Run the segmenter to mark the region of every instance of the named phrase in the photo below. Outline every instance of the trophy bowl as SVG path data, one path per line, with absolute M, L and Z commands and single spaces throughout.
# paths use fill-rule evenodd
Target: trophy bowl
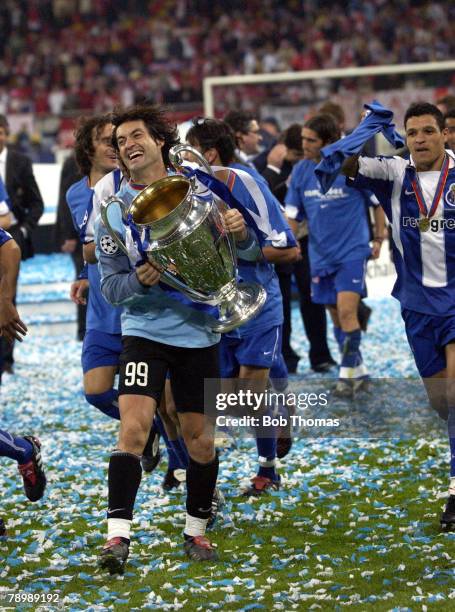
M 194 181 L 180 174 L 165 177 L 149 185 L 134 198 L 128 209 L 127 213 L 141 234 L 143 248 L 149 259 L 162 267 L 162 281 L 179 290 L 191 300 L 219 307 L 219 317 L 209 324 L 214 331 L 227 332 L 238 327 L 251 319 L 259 312 L 266 300 L 266 290 L 258 283 L 236 283 L 237 260 L 234 240 L 224 225 L 223 212 L 227 207 L 223 202 L 215 199 L 209 190 L 199 193 Z M 126 253 L 126 247 L 110 225 L 107 213 L 109 207 L 114 201 L 126 206 L 118 197 L 112 196 L 101 204 L 101 217 L 110 234 L 122 250 Z M 185 145 L 179 145 L 174 148 L 174 157 L 182 150 L 191 150 L 192 155 L 199 156 L 198 152 Z

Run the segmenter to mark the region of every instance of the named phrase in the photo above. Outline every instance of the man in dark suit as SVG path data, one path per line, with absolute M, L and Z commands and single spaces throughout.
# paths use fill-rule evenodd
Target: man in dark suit
M 4 115 L 0 115 L 0 170 L 11 204 L 11 211 L 14 217 L 13 225 L 8 230 L 20 247 L 22 252 L 22 259 L 33 257 L 32 233 L 43 213 L 44 207 L 42 198 L 34 176 L 31 161 L 25 156 L 10 149 L 6 146 L 9 132 L 9 125 L 7 119 Z
M 4 115 L 0 115 L 0 175 L 6 187 L 11 207 L 11 212 L 13 216 L 13 223 L 9 229 L 9 232 L 21 249 L 23 260 L 33 256 L 32 233 L 43 213 L 44 207 L 42 198 L 34 176 L 31 162 L 27 157 L 8 148 L 7 143 L 9 132 L 9 125 L 7 119 Z M 4 342 L 3 349 L 3 371 L 12 372 L 13 356 L 13 345 Z

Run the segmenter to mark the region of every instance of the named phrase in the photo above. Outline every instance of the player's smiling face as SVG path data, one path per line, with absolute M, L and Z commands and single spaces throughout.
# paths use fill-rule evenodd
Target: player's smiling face
M 113 127 L 112 124 L 106 124 L 98 134 L 95 127 L 92 135 L 94 150 L 93 162 L 92 165 L 100 169 L 103 174 L 111 171 L 117 167 L 117 157 L 112 142 L 112 131 Z
M 432 114 L 410 117 L 406 123 L 406 142 L 417 170 L 419 171 L 440 170 L 445 152 L 445 139 L 447 130 L 441 130 L 436 119 Z
M 128 170 L 131 177 L 134 181 L 146 183 L 153 181 L 155 173 L 159 170 L 161 174 L 164 167 L 161 150 L 164 143 L 160 140 L 156 140 L 150 135 L 146 126 L 142 120 L 135 120 L 126 122 L 118 126 L 116 133 L 116 137 L 119 150 L 119 155 L 121 160 Z
M 320 160 L 320 151 L 323 146 L 323 141 L 314 130 L 304 127 L 302 130 L 302 144 L 304 156 L 304 159 L 311 160 L 316 162 Z

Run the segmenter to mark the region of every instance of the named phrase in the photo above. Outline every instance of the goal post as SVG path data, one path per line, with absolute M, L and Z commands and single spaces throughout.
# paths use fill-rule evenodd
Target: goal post
M 340 68 L 304 71 L 235 75 L 206 77 L 203 81 L 203 91 L 204 115 L 208 117 L 214 117 L 216 113 L 215 88 L 248 85 L 253 85 L 315 81 L 322 79 L 337 79 L 403 75 L 416 75 L 421 74 L 426 75 L 437 72 L 445 72 L 450 73 L 455 70 L 455 60 L 406 64 L 399 64 L 391 66 L 373 66 Z M 453 77 L 452 73 L 449 78 L 449 87 Z

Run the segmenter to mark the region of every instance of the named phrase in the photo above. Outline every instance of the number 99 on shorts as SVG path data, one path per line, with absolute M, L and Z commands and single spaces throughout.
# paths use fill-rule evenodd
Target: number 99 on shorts
M 148 381 L 148 364 L 145 362 L 137 362 L 129 361 L 125 366 L 124 373 L 124 377 L 123 384 L 127 387 L 137 386 L 142 387 L 147 387 Z

